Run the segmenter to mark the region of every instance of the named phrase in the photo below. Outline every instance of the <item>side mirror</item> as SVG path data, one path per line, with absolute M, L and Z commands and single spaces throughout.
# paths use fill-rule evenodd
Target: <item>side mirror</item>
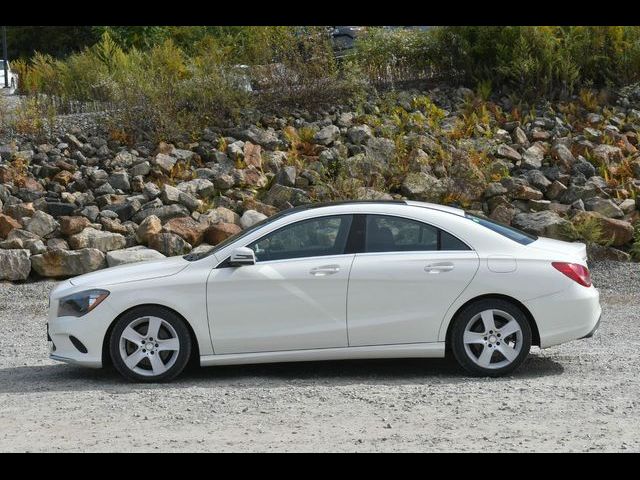
M 233 266 L 254 265 L 256 262 L 255 254 L 254 251 L 247 247 L 240 247 L 233 250 L 230 259 L 230 264 Z

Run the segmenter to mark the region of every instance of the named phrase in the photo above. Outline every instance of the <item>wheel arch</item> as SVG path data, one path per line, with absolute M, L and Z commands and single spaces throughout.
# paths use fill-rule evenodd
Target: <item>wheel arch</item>
M 190 357 L 189 364 L 197 362 L 199 365 L 200 351 L 198 339 L 189 321 L 180 313 L 174 309 L 165 305 L 154 303 L 146 303 L 144 304 L 136 305 L 125 310 L 114 318 L 109 325 L 104 336 L 102 344 L 102 362 L 103 366 L 111 365 L 112 361 L 109 349 L 109 340 L 114 327 L 118 320 L 124 315 L 135 309 L 145 307 L 153 307 L 166 310 L 178 316 L 185 324 L 189 332 L 192 342 L 191 359 Z
M 522 311 L 525 315 L 531 328 L 532 336 L 532 345 L 539 346 L 540 344 L 540 336 L 537 324 L 534 317 L 529 310 L 523 303 L 512 297 L 500 294 L 485 294 L 472 298 L 459 307 L 451 318 L 447 327 L 445 338 L 446 349 L 449 350 L 450 346 L 450 339 L 452 328 L 460 312 L 469 305 L 478 301 L 490 299 L 499 299 L 511 303 Z

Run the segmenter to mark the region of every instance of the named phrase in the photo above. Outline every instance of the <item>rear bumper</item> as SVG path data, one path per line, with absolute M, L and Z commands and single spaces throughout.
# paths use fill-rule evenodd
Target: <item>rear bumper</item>
M 528 301 L 524 303 L 535 319 L 540 335 L 540 347 L 545 348 L 574 340 L 592 336 L 598 328 L 602 312 L 599 300 L 599 291 L 591 285 L 588 289 L 577 284 L 560 292 Z
M 594 328 L 588 334 L 581 338 L 592 338 L 597 332 L 600 326 L 602 316 L 600 315 L 596 324 Z

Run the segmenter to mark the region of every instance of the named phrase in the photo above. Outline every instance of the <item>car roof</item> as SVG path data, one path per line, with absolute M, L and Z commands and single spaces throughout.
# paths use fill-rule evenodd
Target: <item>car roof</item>
M 432 209 L 461 216 L 465 214 L 464 210 L 455 207 L 431 203 L 425 202 L 406 200 L 347 200 L 341 201 L 322 202 L 305 204 L 279 212 L 284 215 L 282 216 L 308 210 L 326 207 L 349 205 L 364 205 L 368 204 L 381 205 L 402 205 Z

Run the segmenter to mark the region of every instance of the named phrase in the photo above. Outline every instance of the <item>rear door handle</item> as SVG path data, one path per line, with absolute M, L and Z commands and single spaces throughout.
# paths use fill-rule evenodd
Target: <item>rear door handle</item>
M 424 267 L 425 272 L 430 273 L 442 273 L 450 271 L 454 269 L 454 264 L 450 262 L 441 262 L 437 263 L 429 264 Z
M 316 276 L 325 276 L 334 274 L 340 271 L 339 265 L 325 265 L 323 266 L 317 267 L 310 270 L 309 274 Z

